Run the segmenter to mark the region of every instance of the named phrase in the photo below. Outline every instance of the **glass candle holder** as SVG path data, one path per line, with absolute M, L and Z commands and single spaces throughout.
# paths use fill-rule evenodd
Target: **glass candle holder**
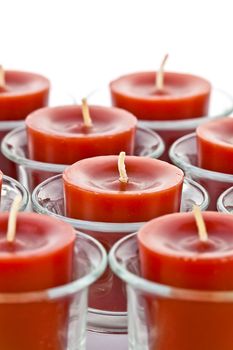
M 63 172 L 67 165 L 41 162 L 32 160 L 28 158 L 27 139 L 26 131 L 25 127 L 21 127 L 12 131 L 3 138 L 2 145 L 2 152 L 6 158 L 12 161 L 17 167 L 18 178 L 25 186 L 27 188 L 31 191 L 40 183 L 46 179 L 52 176 Z M 135 146 L 134 155 L 155 158 L 159 158 L 164 150 L 164 144 L 159 135 L 152 131 L 138 126 L 136 133 Z
M 87 297 L 88 287 L 102 274 L 106 267 L 107 261 L 106 252 L 99 242 L 84 234 L 77 232 L 77 237 L 75 243 L 73 266 L 73 280 L 68 284 L 45 290 L 22 293 L 0 293 L 0 345 L 1 349 L 9 349 L 14 350 L 19 349 L 48 350 L 52 349 L 61 350 L 85 350 L 85 339 L 87 307 Z M 12 334 L 12 329 L 17 331 Z
M 56 106 L 60 104 L 74 104 L 75 102 L 74 97 L 73 99 L 72 95 L 67 92 L 65 93 L 55 89 L 51 89 L 49 100 L 49 105 L 52 106 Z M 1 166 L 0 170 L 5 174 L 10 177 L 17 178 L 17 168 L 15 162 L 11 162 L 13 161 L 7 157 L 5 157 L 3 153 L 0 150 L 0 166 Z M 20 121 L 0 121 L 0 144 L 6 135 L 11 131 L 19 127 L 24 125 L 24 121 Z
M 204 187 L 207 191 L 209 195 L 210 199 L 209 210 L 216 210 L 217 200 L 221 193 L 233 185 L 233 175 L 216 172 L 204 169 L 197 166 L 197 150 L 196 137 L 195 133 L 184 136 L 177 140 L 172 146 L 169 153 L 171 158 L 172 162 L 184 171 L 186 176 L 193 179 Z
M 233 187 L 230 187 L 219 196 L 217 203 L 217 209 L 218 211 L 232 214 L 233 212 Z
M 135 233 L 122 239 L 116 243 L 110 252 L 109 257 L 109 262 L 113 271 L 127 286 L 128 310 L 128 334 L 129 350 L 165 350 L 169 349 L 190 350 L 198 349 L 213 350 L 230 350 L 233 346 L 233 336 L 231 324 L 233 317 L 233 291 L 205 291 L 181 289 L 159 284 L 142 278 L 140 272 L 140 264 L 136 234 Z
M 168 153 L 170 147 L 174 141 L 181 137 L 194 131 L 200 124 L 216 118 L 223 117 L 229 115 L 233 110 L 233 97 L 229 94 L 219 89 L 212 88 L 210 103 L 209 112 L 208 116 L 203 116 L 199 118 L 188 119 L 182 120 L 175 120 L 161 121 L 157 120 L 153 121 L 139 120 L 139 125 L 153 130 L 157 132 L 162 138 L 164 140 L 166 149 L 161 158 L 161 159 L 166 161 L 170 161 Z M 106 88 L 99 89 L 93 92 L 89 95 L 88 101 L 92 104 L 100 103 L 107 106 L 111 105 L 111 98 L 109 89 L 105 87 Z
M 23 185 L 22 185 L 17 181 L 14 179 L 7 176 L 3 175 L 3 179 L 1 193 L 0 206 L 0 210 L 1 212 L 8 211 L 10 210 L 11 206 L 16 195 L 21 195 L 22 201 L 21 199 L 20 211 L 24 211 L 27 207 L 29 200 L 29 196 L 28 192 Z
M 58 175 L 41 183 L 32 193 L 32 199 L 33 207 L 36 212 L 56 217 L 71 224 L 75 228 L 90 235 L 102 243 L 106 250 L 109 251 L 115 243 L 121 238 L 130 233 L 137 231 L 144 223 L 137 222 L 133 223 L 111 223 L 86 221 L 74 219 L 65 216 L 63 185 L 62 175 Z M 107 269 L 102 277 L 90 288 L 88 324 L 88 329 L 94 331 L 110 333 L 127 333 L 127 328 L 126 299 L 125 287 L 121 280 L 112 274 L 111 270 Z M 185 179 L 183 187 L 181 206 L 181 211 L 191 211 L 194 204 L 198 204 L 203 211 L 208 207 L 208 197 L 207 193 L 200 185 L 189 179 Z

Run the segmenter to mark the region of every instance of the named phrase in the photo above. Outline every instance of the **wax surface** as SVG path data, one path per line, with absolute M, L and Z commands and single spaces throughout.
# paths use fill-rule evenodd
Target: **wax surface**
M 63 174 L 66 209 L 67 216 L 84 220 L 112 222 L 137 222 L 146 221 L 152 218 L 168 213 L 179 211 L 183 179 L 183 172 L 178 168 L 165 162 L 150 158 L 130 156 L 126 157 L 126 167 L 129 180 L 127 184 L 119 182 L 119 175 L 117 166 L 118 156 L 103 156 L 80 161 L 72 165 L 65 170 Z
M 208 237 L 208 243 L 201 243 L 197 234 L 197 229 L 192 213 L 172 214 L 153 220 L 140 229 L 138 235 L 139 251 L 142 274 L 144 278 L 160 283 L 172 286 L 203 291 L 229 291 L 233 289 L 232 271 L 233 267 L 233 219 L 231 215 L 214 212 L 204 212 L 203 216 L 207 227 Z M 149 333 L 149 350 L 194 350 L 198 349 L 225 350 L 231 350 L 233 342 L 231 323 L 233 316 L 233 308 L 232 301 L 212 302 L 211 292 L 205 300 L 193 296 L 193 299 L 178 299 L 174 296 L 169 298 L 149 295 L 145 299 L 145 310 Z
M 197 141 L 198 161 L 198 165 L 202 168 L 210 170 L 224 173 L 233 174 L 233 133 L 233 118 L 224 118 L 219 120 L 213 121 L 200 125 L 197 129 Z
M 42 107 L 46 106 L 48 102 L 50 83 L 48 79 L 40 75 L 33 73 L 24 72 L 16 71 L 5 71 L 6 88 L 0 90 L 0 121 L 4 121 L 17 120 L 25 119 L 27 115 L 33 111 Z
M 95 106 L 90 106 L 90 113 L 93 123 L 93 127 L 86 127 L 83 122 L 82 111 L 80 106 L 66 106 L 64 107 L 48 108 L 42 109 L 31 114 L 26 120 L 29 155 L 31 159 L 46 162 L 61 164 L 71 164 L 81 159 L 100 155 L 117 154 L 124 150 L 127 154 L 132 154 L 134 149 L 134 140 L 137 120 L 133 115 L 128 112 L 121 109 Z
M 71 280 L 72 270 L 73 249 L 75 236 L 73 228 L 66 224 L 50 217 L 29 213 L 19 213 L 17 219 L 17 229 L 15 241 L 11 243 L 6 242 L 6 237 L 8 217 L 8 213 L 4 213 L 0 215 L 0 292 L 20 292 L 41 290 L 65 284 Z
M 233 289 L 232 269 L 233 269 L 233 217 L 215 212 L 205 212 L 203 215 L 207 228 L 209 240 L 206 244 L 202 243 L 199 238 L 193 213 L 174 214 L 156 219 L 148 223 L 139 231 L 138 236 L 142 272 L 145 278 L 164 284 L 178 287 L 195 289 L 220 290 L 229 290 Z
M 163 120 L 184 119 L 200 117 L 204 116 L 208 114 L 208 110 L 211 87 L 210 83 L 204 79 L 193 75 L 167 72 L 165 72 L 164 79 L 164 91 L 156 91 L 155 80 L 156 72 L 143 72 L 141 73 L 135 73 L 123 76 L 115 80 L 110 83 L 110 88 L 113 105 L 127 110 L 131 112 L 140 119 L 147 120 Z

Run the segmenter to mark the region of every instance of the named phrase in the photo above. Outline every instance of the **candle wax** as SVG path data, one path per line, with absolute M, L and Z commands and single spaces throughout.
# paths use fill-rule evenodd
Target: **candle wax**
M 39 161 L 60 164 L 71 164 L 81 159 L 102 155 L 118 154 L 120 151 L 124 151 L 128 154 L 132 154 L 134 150 L 134 140 L 137 120 L 133 115 L 126 111 L 115 108 L 92 106 L 90 108 L 90 115 L 92 119 L 93 126 L 89 127 L 85 126 L 83 121 L 82 110 L 80 106 L 64 106 L 66 107 L 45 108 L 35 112 L 28 116 L 26 120 L 29 154 L 30 158 Z
M 198 164 L 202 168 L 207 169 L 213 171 L 225 173 L 229 174 L 233 174 L 233 133 L 233 118 L 224 118 L 222 119 L 208 122 L 199 126 L 196 131 L 197 135 Z
M 20 120 L 25 119 L 26 116 L 33 111 L 42 107 L 46 106 L 48 102 L 49 91 L 50 87 L 50 83 L 48 79 L 40 75 L 34 73 L 15 71 L 5 71 L 5 75 L 6 85 L 0 92 L 0 121 L 7 121 Z
M 162 91 L 158 91 L 155 84 L 156 72 L 142 72 L 140 73 L 135 73 L 123 76 L 115 80 L 110 83 L 110 88 L 113 105 L 127 110 L 131 112 L 141 120 L 174 120 L 195 118 L 207 115 L 208 111 L 209 102 L 211 87 L 210 83 L 206 80 L 200 77 L 188 74 L 164 72 L 164 87 Z

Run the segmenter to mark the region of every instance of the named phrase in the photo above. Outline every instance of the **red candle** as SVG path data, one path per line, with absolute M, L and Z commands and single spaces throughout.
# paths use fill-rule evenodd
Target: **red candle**
M 0 121 L 21 120 L 25 118 L 28 114 L 35 110 L 47 105 L 50 85 L 50 83 L 48 79 L 40 75 L 33 73 L 24 72 L 16 71 L 7 71 L 3 72 L 0 68 L 0 76 L 1 74 L 0 83 Z M 3 78 L 3 74 L 5 75 L 5 79 Z
M 17 217 L 17 226 L 15 238 L 13 242 L 7 242 L 6 237 L 8 218 L 8 213 L 2 213 L 0 216 L 0 293 L 16 293 L 42 290 L 66 284 L 72 280 L 73 253 L 75 234 L 73 228 L 67 224 L 50 217 L 29 213 L 19 213 Z M 67 334 L 66 336 L 67 327 L 68 307 L 67 302 L 58 302 L 21 303 L 19 295 L 19 303 L 0 303 L 0 348 L 6 350 L 14 350 L 18 349 L 29 350 L 66 350 Z
M 127 154 L 132 154 L 134 149 L 134 140 L 137 120 L 133 115 L 126 111 L 120 109 L 94 106 L 90 106 L 91 125 L 86 125 L 83 116 L 83 111 L 81 106 L 64 106 L 66 107 L 47 108 L 41 109 L 28 116 L 26 120 L 29 155 L 31 159 L 46 162 L 60 164 L 71 164 L 81 159 L 101 155 L 106 155 L 117 154 L 123 149 Z
M 197 137 L 198 164 L 202 168 L 218 172 L 233 174 L 233 133 L 233 118 L 224 118 L 219 120 L 208 122 L 199 126 L 196 131 Z
M 123 164 L 119 164 L 119 169 L 121 169 L 121 180 L 119 180 L 118 166 L 118 156 L 102 156 L 79 161 L 66 169 L 63 174 L 66 211 L 67 216 L 83 220 L 103 222 L 120 222 L 124 223 L 131 222 L 143 222 L 155 217 L 168 213 L 179 211 L 183 179 L 183 172 L 173 165 L 154 159 L 131 156 L 126 156 L 126 168 L 127 176 L 125 176 Z M 126 304 L 125 291 L 122 282 L 108 270 L 97 282 L 97 293 L 95 293 L 95 289 L 91 287 L 90 296 L 90 306 L 99 309 L 113 311 L 126 311 Z M 102 232 L 93 232 L 87 231 L 102 243 L 108 251 L 116 241 L 126 234 L 124 233 Z
M 167 215 L 153 220 L 140 229 L 138 235 L 139 251 L 142 275 L 145 278 L 158 283 L 175 287 L 206 291 L 229 291 L 233 290 L 232 272 L 233 268 L 233 237 L 232 233 L 233 227 L 233 216 L 212 212 L 204 212 L 203 216 L 208 233 L 204 239 L 198 235 L 195 219 L 193 213 L 183 213 Z M 169 349 L 180 350 L 194 350 L 198 349 L 225 350 L 232 350 L 233 338 L 231 324 L 233 313 L 233 303 L 211 302 L 211 293 L 208 301 L 201 301 L 181 300 L 174 298 L 159 298 L 147 297 L 147 314 L 151 335 L 156 328 L 157 339 L 152 335 L 150 341 L 150 350 L 165 350 Z
M 159 120 L 163 121 L 168 120 L 174 120 L 195 118 L 204 116 L 208 114 L 209 100 L 210 96 L 211 86 L 209 82 L 202 78 L 194 75 L 168 72 L 164 73 L 164 81 L 162 90 L 155 85 L 155 79 L 158 72 L 141 72 L 125 75 L 115 80 L 110 83 L 111 96 L 113 105 L 127 110 L 135 115 L 139 120 Z
M 103 156 L 82 160 L 66 168 L 63 174 L 65 196 L 66 210 L 67 216 L 84 220 L 106 222 L 143 222 L 164 214 L 179 211 L 183 179 L 183 172 L 178 168 L 170 164 L 154 159 L 144 157 L 126 156 L 126 163 L 127 172 L 129 180 L 126 183 L 119 181 L 118 166 L 118 156 Z

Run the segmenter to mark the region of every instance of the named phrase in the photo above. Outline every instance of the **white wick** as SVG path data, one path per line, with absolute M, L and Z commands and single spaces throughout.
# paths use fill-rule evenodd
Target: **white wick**
M 92 120 L 90 116 L 89 108 L 87 103 L 87 99 L 85 98 L 83 98 L 82 101 L 82 112 L 84 124 L 87 127 L 92 127 L 93 123 L 92 124 Z
M 194 205 L 193 208 L 193 212 L 196 222 L 196 223 L 198 230 L 198 234 L 201 242 L 207 242 L 208 240 L 208 234 L 206 228 L 205 222 L 204 221 L 203 216 L 199 207 L 200 206 Z
M 120 152 L 118 159 L 118 169 L 120 177 L 119 176 L 119 181 L 123 183 L 127 183 L 128 182 L 128 178 L 125 165 L 125 152 Z
M 156 75 L 156 83 L 155 81 L 156 86 L 156 90 L 162 91 L 164 88 L 164 67 L 168 58 L 168 54 L 167 53 L 164 57 L 159 69 Z
M 4 88 L 6 84 L 5 79 L 5 73 L 3 68 L 0 64 L 0 88 Z
M 18 194 L 14 199 L 13 204 L 12 202 L 11 208 L 9 214 L 8 221 L 8 225 L 6 238 L 8 242 L 13 242 L 15 238 L 16 232 L 17 213 L 18 213 L 20 206 L 22 198 L 21 195 Z

